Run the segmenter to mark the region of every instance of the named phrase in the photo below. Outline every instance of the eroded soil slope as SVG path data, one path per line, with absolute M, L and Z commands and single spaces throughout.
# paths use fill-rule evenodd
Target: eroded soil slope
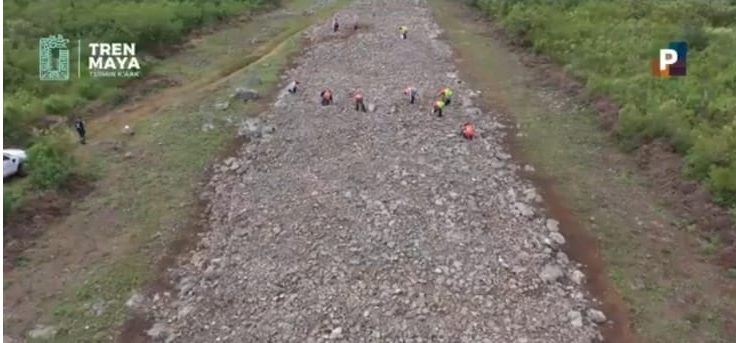
M 309 33 L 314 41 L 288 76 L 300 80 L 303 88 L 296 95 L 284 94 L 264 117 L 269 128 L 219 168 L 211 183 L 209 218 L 211 229 L 204 237 L 200 248 L 172 273 L 180 292 L 158 302 L 153 335 L 178 342 L 314 342 L 329 339 L 353 342 L 588 342 L 598 337 L 594 322 L 602 323 L 606 318 L 592 308 L 583 289 L 584 277 L 558 248 L 564 242 L 555 223 L 534 207 L 541 199 L 530 184 L 516 176 L 519 169 L 501 143 L 503 128 L 493 116 L 472 106 L 475 94 L 455 77 L 450 48 L 436 39 L 440 32 L 423 2 L 422 1 L 358 1 L 338 15 L 341 19 L 358 15 L 367 26 L 355 32 L 331 33 L 328 22 Z M 443 86 L 454 87 L 456 96 L 442 119 L 429 115 L 430 98 Z M 365 114 L 353 111 L 350 94 L 360 89 L 375 110 Z M 458 137 L 461 124 L 468 119 L 476 123 L 480 136 L 471 142 Z M 421 104 L 411 106 L 401 92 L 410 83 L 422 90 Z M 327 86 L 336 92 L 336 105 L 323 107 L 318 104 L 318 92 Z M 399 39 L 398 25 L 409 26 L 409 40 Z M 352 31 L 352 23 L 344 19 L 342 31 Z

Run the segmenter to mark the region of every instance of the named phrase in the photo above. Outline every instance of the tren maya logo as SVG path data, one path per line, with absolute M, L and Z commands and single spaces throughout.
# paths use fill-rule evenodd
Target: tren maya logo
M 61 35 L 52 35 L 39 39 L 39 79 L 47 81 L 69 81 L 72 74 L 72 57 L 76 57 L 76 72 L 78 78 L 83 78 L 83 73 L 87 76 L 95 78 L 136 78 L 140 76 L 141 67 L 136 54 L 136 43 L 108 42 L 91 42 L 83 45 L 82 40 L 77 40 L 75 44 Z M 76 56 L 72 54 L 71 50 L 76 50 Z
M 652 74 L 656 77 L 664 78 L 686 76 L 687 66 L 687 52 L 688 50 L 687 43 L 683 41 L 678 41 L 674 42 L 670 42 L 667 49 L 660 49 L 658 57 L 652 60 L 651 63 Z

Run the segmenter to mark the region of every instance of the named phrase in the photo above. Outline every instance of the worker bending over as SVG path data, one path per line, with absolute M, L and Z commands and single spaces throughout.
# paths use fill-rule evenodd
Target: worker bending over
M 463 126 L 462 130 L 462 134 L 464 138 L 468 140 L 472 140 L 474 136 L 475 132 L 474 126 L 469 122 L 466 122 Z
M 299 81 L 294 80 L 296 81 L 292 81 L 287 87 L 287 91 L 292 94 L 295 94 L 297 91 L 297 86 L 300 84 Z
M 366 107 L 364 103 L 363 95 L 359 93 L 354 96 L 355 106 L 355 110 L 358 111 L 366 112 Z
M 445 88 L 440 91 L 440 95 L 442 99 L 445 103 L 445 105 L 449 105 L 451 102 L 451 98 L 453 94 L 452 90 L 449 88 Z
M 410 104 L 414 104 L 418 97 L 418 93 L 417 89 L 412 86 L 408 86 L 404 91 L 404 94 L 408 96 L 409 96 Z
M 331 90 L 329 89 L 324 89 L 320 94 L 321 100 L 321 104 L 324 106 L 332 104 L 333 100 L 333 94 Z
M 443 115 L 442 111 L 445 105 L 445 102 L 442 100 L 438 100 L 434 102 L 433 107 L 433 114 L 435 114 L 439 117 L 442 117 Z
M 407 39 L 408 29 L 408 27 L 403 25 L 399 27 L 399 29 L 402 39 Z

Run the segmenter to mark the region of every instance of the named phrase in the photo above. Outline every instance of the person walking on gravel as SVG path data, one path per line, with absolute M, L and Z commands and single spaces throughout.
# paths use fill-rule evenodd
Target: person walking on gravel
M 292 94 L 294 94 L 297 92 L 297 88 L 299 84 L 299 81 L 295 80 L 294 79 L 287 87 L 287 91 Z
M 399 29 L 402 39 L 407 39 L 408 29 L 408 27 L 403 25 L 399 27 Z
M 418 93 L 417 89 L 412 86 L 408 86 L 404 91 L 404 94 L 408 96 L 409 96 L 410 104 L 414 104 L 418 97 Z
M 321 104 L 324 106 L 332 104 L 333 100 L 333 95 L 332 91 L 328 88 L 329 89 L 324 89 L 320 94 L 321 100 Z
M 445 88 L 441 90 L 440 95 L 445 103 L 445 105 L 449 105 L 451 102 L 451 98 L 453 94 L 452 90 L 449 88 Z
M 358 93 L 354 95 L 355 106 L 355 110 L 358 111 L 366 112 L 366 107 L 364 103 L 363 95 L 359 93 Z
M 434 102 L 433 107 L 433 114 L 435 114 L 439 117 L 442 117 L 443 115 L 443 109 L 445 105 L 445 102 L 442 100 L 438 100 Z

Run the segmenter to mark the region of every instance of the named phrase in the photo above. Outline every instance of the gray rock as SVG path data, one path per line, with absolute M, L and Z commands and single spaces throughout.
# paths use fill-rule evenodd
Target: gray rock
M 558 247 L 563 245 L 567 242 L 564 236 L 558 232 L 553 232 L 549 235 L 549 239 L 551 240 L 555 247 Z
M 516 216 L 528 217 L 532 217 L 535 213 L 533 207 L 530 206 L 520 202 L 515 202 L 512 207 L 512 210 Z
M 560 266 L 553 264 L 545 265 L 539 275 L 540 279 L 548 283 L 554 282 L 560 279 L 564 276 L 564 272 Z
M 253 139 L 258 139 L 262 137 L 262 122 L 258 119 L 252 118 L 244 121 L 240 123 L 238 130 L 238 136 Z
M 230 104 L 229 102 L 222 102 L 214 105 L 215 109 L 220 110 L 226 110 L 229 108 Z
M 558 232 L 559 230 L 559 223 L 557 220 L 551 219 L 547 219 L 546 223 L 546 227 L 549 231 L 554 232 Z
M 125 305 L 130 309 L 139 309 L 143 307 L 146 300 L 146 298 L 142 295 L 138 293 L 134 293 L 126 302 Z
M 90 305 L 90 310 L 94 315 L 98 316 L 102 315 L 106 311 L 107 305 L 104 301 L 99 301 Z
M 253 89 L 241 88 L 237 88 L 231 96 L 232 97 L 237 99 L 248 102 L 247 101 L 255 100 L 260 98 L 260 95 L 258 91 Z
M 578 311 L 572 310 L 568 312 L 567 316 L 572 326 L 576 328 L 581 328 L 583 325 L 583 318 L 582 314 Z
M 589 308 L 586 312 L 587 317 L 591 320 L 591 322 L 598 324 L 602 324 L 606 322 L 608 320 L 603 312 L 593 308 Z
M 171 334 L 170 328 L 165 324 L 160 322 L 156 323 L 146 332 L 148 336 L 152 337 L 154 339 L 160 339 L 165 338 Z
M 46 340 L 50 340 L 54 338 L 58 333 L 58 329 L 54 326 L 37 325 L 35 328 L 28 333 L 28 337 L 32 339 Z
M 576 284 L 580 285 L 584 283 L 585 281 L 585 277 L 584 273 L 579 270 L 576 269 L 571 272 L 570 277 L 571 281 L 572 281 Z
M 367 111 L 370 112 L 375 112 L 376 110 L 376 104 L 372 103 L 368 103 L 366 107 Z
M 333 329 L 330 334 L 328 338 L 334 340 L 343 338 L 343 331 L 342 327 L 338 327 L 334 329 Z

